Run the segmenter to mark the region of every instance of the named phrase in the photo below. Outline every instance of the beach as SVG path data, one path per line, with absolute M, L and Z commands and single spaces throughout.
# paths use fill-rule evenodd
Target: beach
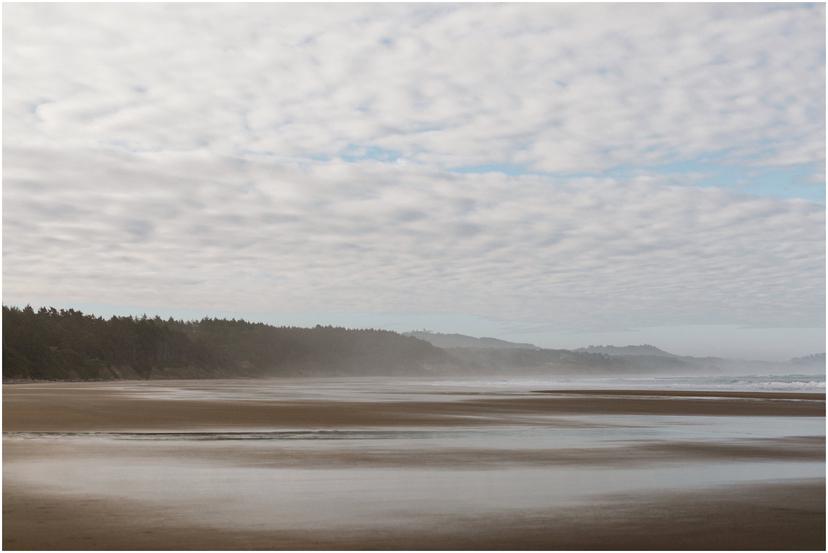
M 599 389 L 407 379 L 315 379 L 45 383 L 4 385 L 3 546 L 7 549 L 825 549 L 825 395 L 821 392 L 727 390 Z

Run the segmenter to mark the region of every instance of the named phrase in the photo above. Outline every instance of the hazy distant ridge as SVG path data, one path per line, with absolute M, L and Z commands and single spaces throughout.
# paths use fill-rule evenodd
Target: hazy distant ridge
M 496 349 L 542 349 L 535 345 L 528 343 L 517 343 L 489 337 L 484 337 L 478 338 L 455 333 L 447 334 L 424 331 L 413 331 L 404 333 L 404 335 L 414 337 L 418 339 L 426 341 L 440 348 L 473 348 Z
M 618 346 L 606 345 L 596 346 L 592 345 L 585 347 L 576 349 L 575 351 L 620 356 L 651 356 L 680 357 L 651 345 L 645 344 L 639 345 Z
M 826 364 L 826 353 L 817 353 L 791 359 L 790 363 L 795 366 L 825 368 Z
M 712 357 L 681 356 L 648 344 L 619 346 L 611 345 L 592 345 L 574 350 L 542 348 L 529 344 L 510 342 L 489 338 L 478 338 L 457 334 L 447 334 L 422 331 L 407 333 L 445 349 L 458 365 L 473 373 L 520 374 L 614 375 L 623 374 L 708 374 L 731 373 L 751 374 L 758 371 L 781 372 L 806 369 L 825 370 L 825 354 L 815 354 L 780 363 Z

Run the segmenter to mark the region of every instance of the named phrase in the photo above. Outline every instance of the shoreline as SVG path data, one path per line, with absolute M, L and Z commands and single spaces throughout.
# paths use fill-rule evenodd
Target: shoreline
M 791 399 L 821 401 L 826 401 L 826 392 L 801 392 L 767 391 L 697 390 L 675 390 L 651 389 L 622 389 L 612 388 L 606 389 L 594 388 L 592 389 L 554 389 L 532 390 L 532 393 L 571 395 L 637 396 L 663 397 L 695 397 L 718 398 L 767 399 Z

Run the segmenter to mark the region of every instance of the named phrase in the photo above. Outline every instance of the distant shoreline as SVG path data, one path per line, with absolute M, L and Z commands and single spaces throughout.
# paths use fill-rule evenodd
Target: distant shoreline
M 609 389 L 568 389 L 532 390 L 533 393 L 579 395 L 625 396 L 636 397 L 642 396 L 661 397 L 697 397 L 720 398 L 769 399 L 785 399 L 816 400 L 825 401 L 826 393 L 810 392 L 757 391 L 734 391 L 724 390 L 720 391 L 700 390 L 619 389 L 611 388 Z

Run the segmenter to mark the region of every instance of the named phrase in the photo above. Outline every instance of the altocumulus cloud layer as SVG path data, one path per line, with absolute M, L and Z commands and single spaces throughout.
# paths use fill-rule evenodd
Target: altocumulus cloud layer
M 750 179 L 795 173 L 819 191 L 824 187 L 824 10 L 823 6 L 677 5 L 622 6 L 516 5 L 482 6 L 63 5 L 6 5 L 4 11 L 4 302 L 16 303 L 99 304 L 238 313 L 335 312 L 454 313 L 557 331 L 702 324 L 810 327 L 824 326 L 825 206 L 790 194 L 756 195 Z M 704 173 L 713 163 L 719 168 L 714 180 Z

